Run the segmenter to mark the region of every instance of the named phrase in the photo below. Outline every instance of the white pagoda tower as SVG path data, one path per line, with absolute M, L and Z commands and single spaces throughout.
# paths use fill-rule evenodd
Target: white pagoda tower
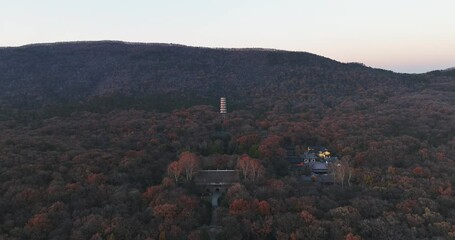
M 220 100 L 220 113 L 223 117 L 224 118 L 227 113 L 227 110 L 226 97 L 221 97 Z

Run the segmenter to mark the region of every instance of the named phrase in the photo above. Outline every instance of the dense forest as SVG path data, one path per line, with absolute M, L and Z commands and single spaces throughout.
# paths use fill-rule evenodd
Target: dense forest
M 211 49 L 162 44 L 138 44 L 115 42 L 77 42 L 71 43 L 42 44 L 0 49 L 0 239 L 322 239 L 455 239 L 455 200 L 452 186 L 455 182 L 455 70 L 436 71 L 423 74 L 401 74 L 370 68 L 358 63 L 341 63 L 309 53 L 258 49 Z M 327 146 L 353 174 L 348 185 L 343 178 L 326 185 L 301 180 L 302 176 L 289 170 L 285 152 L 290 148 L 301 154 L 309 146 Z M 198 169 L 239 169 L 241 180 L 222 193 L 218 208 L 211 207 L 210 199 L 195 184 L 194 177 Z M 224 118 L 219 113 L 219 98 L 227 97 L 228 112 Z

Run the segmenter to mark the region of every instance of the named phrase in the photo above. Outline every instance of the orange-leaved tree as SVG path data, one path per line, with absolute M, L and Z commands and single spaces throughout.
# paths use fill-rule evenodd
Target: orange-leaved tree
M 265 172 L 265 168 L 263 166 L 257 159 L 254 159 L 245 154 L 241 155 L 237 161 L 237 169 L 240 170 L 244 180 L 249 180 L 254 181 L 263 176 Z

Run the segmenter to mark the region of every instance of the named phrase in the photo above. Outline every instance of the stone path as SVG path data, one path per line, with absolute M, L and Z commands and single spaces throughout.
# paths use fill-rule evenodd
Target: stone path
M 214 192 L 212 195 L 212 208 L 214 208 L 214 209 L 218 207 L 218 200 L 221 195 L 220 192 Z

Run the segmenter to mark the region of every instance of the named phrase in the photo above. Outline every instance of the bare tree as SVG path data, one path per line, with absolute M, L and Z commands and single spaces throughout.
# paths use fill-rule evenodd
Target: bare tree
M 346 181 L 349 187 L 350 186 L 353 172 L 353 170 L 349 163 L 349 159 L 345 158 L 342 158 L 342 159 L 331 164 L 330 163 L 329 169 L 334 179 L 334 181 L 339 183 L 343 188 Z

